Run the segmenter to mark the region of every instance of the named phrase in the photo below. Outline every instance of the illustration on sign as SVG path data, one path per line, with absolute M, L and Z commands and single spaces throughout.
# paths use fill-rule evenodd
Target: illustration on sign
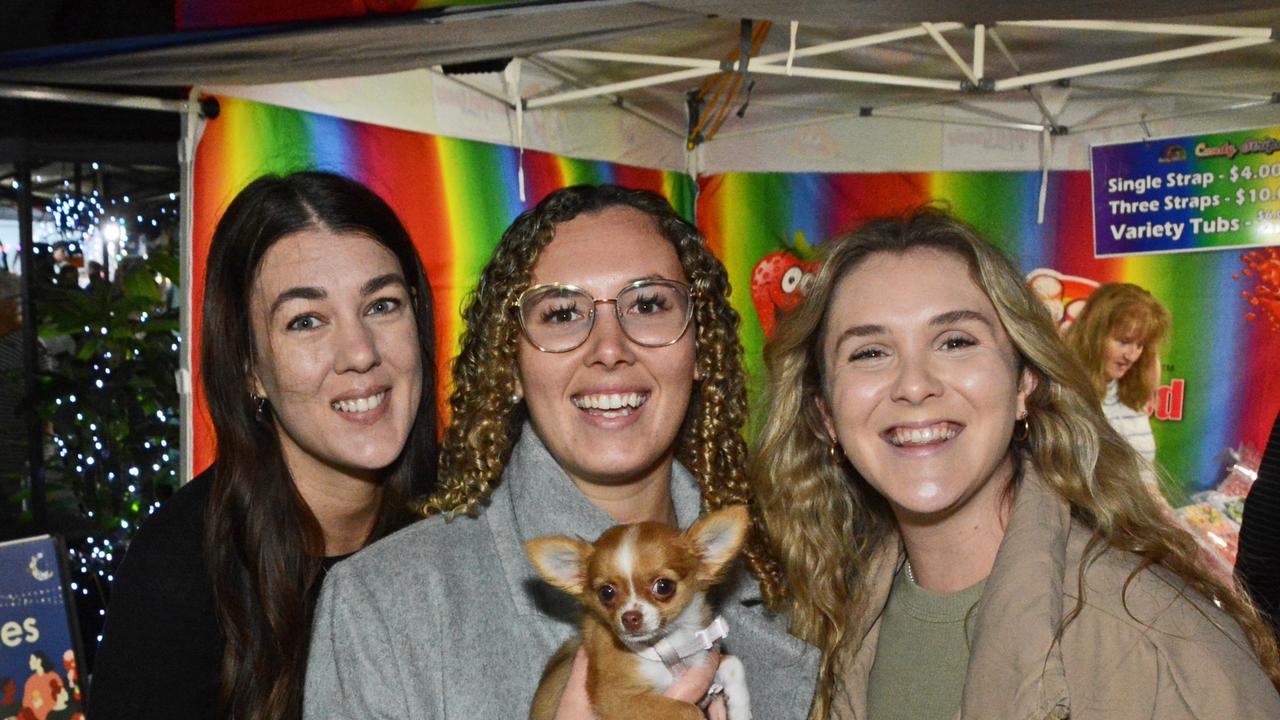
M 750 292 L 759 322 L 766 338 L 771 338 L 776 324 L 780 317 L 798 308 L 809 289 L 821 262 L 811 259 L 815 252 L 807 243 L 802 231 L 796 231 L 794 244 L 792 248 L 767 254 L 754 266 L 751 277 Z
M 83 719 L 83 698 L 72 625 L 58 561 L 60 549 L 54 537 L 42 536 L 0 544 L 0 717 Z

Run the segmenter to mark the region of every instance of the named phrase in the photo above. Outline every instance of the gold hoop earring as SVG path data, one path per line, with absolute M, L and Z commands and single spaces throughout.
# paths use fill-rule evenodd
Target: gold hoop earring
M 1030 424 L 1027 414 L 1016 419 L 1014 424 L 1012 440 L 1016 443 L 1024 443 L 1029 439 L 1030 431 Z

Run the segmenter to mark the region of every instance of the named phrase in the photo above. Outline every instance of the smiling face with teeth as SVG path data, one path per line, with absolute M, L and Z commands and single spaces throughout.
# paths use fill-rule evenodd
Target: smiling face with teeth
M 826 425 L 860 475 L 889 502 L 899 520 L 926 523 L 954 517 L 973 525 L 996 520 L 1001 498 L 1015 467 L 1010 444 L 1014 419 L 1026 413 L 1026 398 L 1036 384 L 1030 370 L 1021 371 L 1015 350 L 988 297 L 972 280 L 968 264 L 955 254 L 935 249 L 919 249 L 900 254 L 873 254 L 837 282 L 827 312 L 827 327 L 822 346 Z
M 422 394 L 423 370 L 413 307 L 398 260 L 390 250 L 365 235 L 313 229 L 284 236 L 267 250 L 259 266 L 251 300 L 255 353 L 253 380 L 256 393 L 267 398 L 290 474 L 299 482 L 337 474 L 372 479 L 400 455 L 413 424 Z
M 692 327 L 672 346 L 644 347 L 626 337 L 609 305 L 598 305 L 593 330 L 583 345 L 564 353 L 542 352 L 521 335 L 517 356 L 517 388 L 524 397 L 533 427 L 556 460 L 576 483 L 615 486 L 640 481 L 668 481 L 676 440 L 690 402 L 695 374 L 695 346 Z M 639 279 L 665 279 L 688 283 L 673 244 L 663 237 L 652 218 L 628 207 L 611 207 L 595 213 L 583 214 L 556 226 L 554 239 L 545 247 L 532 270 L 532 285 L 555 282 L 578 286 L 597 298 L 615 298 L 619 290 Z

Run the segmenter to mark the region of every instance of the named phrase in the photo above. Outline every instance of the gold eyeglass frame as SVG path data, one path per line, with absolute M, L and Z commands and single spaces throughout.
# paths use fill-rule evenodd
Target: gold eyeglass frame
M 600 304 L 613 304 L 615 316 L 624 335 L 629 340 L 643 347 L 665 347 L 677 343 L 687 332 L 692 319 L 694 308 L 694 300 L 700 295 L 697 290 L 682 282 L 662 278 L 639 279 L 624 286 L 611 298 L 596 298 L 584 289 L 578 286 L 562 283 L 544 283 L 527 288 L 509 307 L 515 311 L 523 335 L 528 342 L 540 351 L 550 353 L 561 353 L 570 352 L 580 347 L 589 339 L 596 320 L 596 307 Z M 525 300 L 535 294 L 553 288 L 560 291 L 576 292 L 592 301 L 588 330 L 581 340 L 573 346 L 558 350 L 549 349 L 534 341 L 525 323 L 525 317 L 521 309 Z M 638 341 L 628 332 L 617 302 L 619 296 L 631 290 L 650 285 L 666 285 L 682 288 L 689 297 L 681 330 L 671 341 L 655 344 Z

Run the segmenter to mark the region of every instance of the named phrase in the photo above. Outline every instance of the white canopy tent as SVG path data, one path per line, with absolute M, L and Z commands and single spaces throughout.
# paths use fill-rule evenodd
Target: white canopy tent
M 44 53 L 29 61 L 0 66 L 0 82 L 181 85 L 395 127 L 653 167 L 699 171 L 833 171 L 1075 169 L 1086 168 L 1090 143 L 1280 124 L 1280 48 L 1273 38 L 1280 11 L 1273 3 L 1250 1 L 1078 3 L 978 1 L 959 7 L 919 0 L 785 3 L 774 0 L 607 0 L 600 2 L 538 2 L 451 8 L 447 11 L 178 35 Z M 690 117 L 687 94 L 723 75 L 724 92 L 707 92 L 700 114 L 723 123 L 713 139 L 686 153 Z M 451 75 L 449 64 L 511 57 L 519 60 L 501 73 Z M 33 91 L 7 83 L 0 94 Z

